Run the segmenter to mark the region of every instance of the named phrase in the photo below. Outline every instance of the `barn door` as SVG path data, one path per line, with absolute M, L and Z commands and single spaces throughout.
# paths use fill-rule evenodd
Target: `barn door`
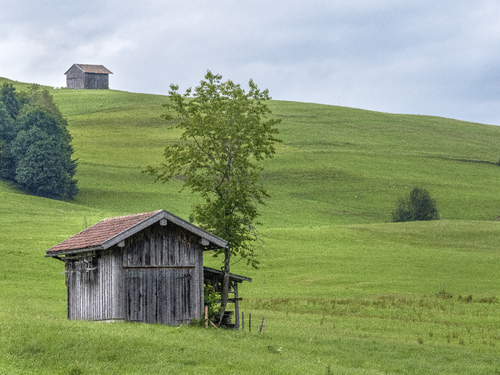
M 192 290 L 194 271 L 194 267 L 188 267 L 184 268 L 127 268 L 125 274 L 125 319 L 129 321 L 145 322 L 150 323 L 161 323 L 171 325 L 178 325 L 184 322 L 189 322 L 192 318 L 200 318 L 192 314 L 196 311 L 194 304 L 196 296 L 193 295 Z

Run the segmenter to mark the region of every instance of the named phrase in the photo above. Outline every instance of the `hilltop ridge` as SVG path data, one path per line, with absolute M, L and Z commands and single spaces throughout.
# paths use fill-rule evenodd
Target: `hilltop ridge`
M 162 163 L 163 147 L 178 138 L 180 131 L 160 117 L 169 97 L 110 90 L 49 89 L 68 123 L 78 164 L 77 175 L 80 193 L 72 203 L 23 195 L 7 184 L 0 181 L 0 322 L 0 373 L 25 374 L 72 373 L 76 374 L 141 373 L 224 373 L 234 371 L 244 374 L 342 373 L 491 374 L 498 370 L 499 329 L 498 266 L 500 259 L 498 244 L 500 206 L 498 190 L 500 127 L 427 116 L 397 115 L 335 106 L 277 101 L 269 102 L 273 115 L 282 118 L 276 157 L 265 163 L 262 178 L 271 196 L 261 210 L 258 250 L 260 269 L 255 270 L 236 260 L 231 271 L 252 278 L 252 282 L 241 286 L 241 311 L 253 317 L 253 331 L 236 332 L 184 326 L 172 327 L 134 323 L 109 324 L 67 320 L 64 263 L 43 257 L 47 249 L 106 217 L 164 209 L 187 220 L 196 196 L 181 189 L 181 180 L 156 185 L 151 177 L 142 173 L 146 165 Z M 426 188 L 436 200 L 443 220 L 425 222 L 389 223 L 398 198 L 417 185 Z M 220 269 L 220 259 L 205 255 L 204 264 Z M 266 334 L 256 334 L 261 317 L 266 319 Z
M 279 129 L 283 144 L 278 146 L 275 159 L 267 162 L 262 176 L 272 197 L 264 208 L 262 220 L 267 226 L 326 225 L 341 223 L 387 222 L 397 199 L 406 193 L 408 188 L 419 186 L 427 188 L 436 199 L 444 219 L 460 220 L 492 220 L 500 215 L 496 183 L 500 169 L 496 164 L 499 158 L 500 127 L 429 116 L 391 114 L 334 106 L 293 102 L 271 101 L 269 105 L 274 115 L 283 119 Z M 68 123 L 79 164 L 77 174 L 81 193 L 74 203 L 119 213 L 155 209 L 167 200 L 169 205 L 186 216 L 190 205 L 196 198 L 186 192 L 178 193 L 180 185 L 174 181 L 169 185 L 153 184 L 151 178 L 140 172 L 148 165 L 161 163 L 164 145 L 175 140 L 179 133 L 172 125 L 160 118 L 169 97 L 110 90 L 86 90 L 50 89 L 51 93 Z M 143 198 L 138 206 L 123 203 L 132 195 L 140 193 Z M 291 212 L 301 212 L 300 216 L 289 219 Z

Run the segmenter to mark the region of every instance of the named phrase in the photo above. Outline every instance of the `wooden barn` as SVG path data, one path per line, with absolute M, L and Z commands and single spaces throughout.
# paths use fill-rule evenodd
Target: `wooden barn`
M 164 210 L 149 212 L 105 219 L 46 251 L 46 257 L 51 257 L 65 262 L 65 274 L 67 289 L 67 317 L 72 320 L 121 320 L 172 325 L 177 325 L 201 318 L 204 310 L 204 284 L 220 285 L 222 272 L 203 266 L 203 252 L 227 247 L 226 241 Z M 231 288 L 230 302 L 234 302 L 235 323 L 227 322 L 235 328 L 239 328 L 238 284 L 252 279 L 241 276 L 230 274 Z
M 74 64 L 66 71 L 67 88 L 74 89 L 109 89 L 109 74 L 113 73 L 102 65 Z

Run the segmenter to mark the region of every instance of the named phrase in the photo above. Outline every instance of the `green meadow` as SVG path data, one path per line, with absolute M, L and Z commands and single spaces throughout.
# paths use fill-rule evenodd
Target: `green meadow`
M 168 97 L 115 91 L 50 89 L 68 123 L 78 164 L 77 176 L 80 193 L 73 202 L 62 202 L 25 195 L 0 181 L 0 374 L 455 374 L 500 374 L 500 227 L 499 162 L 500 127 L 427 116 L 389 114 L 334 106 L 278 101 L 269 102 L 274 116 L 282 118 L 277 155 L 265 163 L 262 178 L 271 196 L 261 208 L 259 254 L 261 265 L 258 271 L 236 261 L 231 271 L 254 278 L 240 287 L 246 331 L 208 329 L 192 326 L 171 327 L 160 325 L 71 321 L 66 320 L 66 290 L 62 262 L 44 257 L 45 250 L 106 217 L 162 209 L 187 219 L 197 197 L 182 189 L 179 180 L 163 185 L 141 171 L 147 166 L 162 162 L 163 147 L 180 135 L 173 125 L 160 118 Z M 415 185 L 427 189 L 435 199 L 443 220 L 430 222 L 390 223 L 397 199 L 406 195 Z M 221 258 L 206 257 L 206 265 L 221 267 Z M 256 333 L 265 316 L 265 333 Z M 252 330 L 247 329 L 249 313 L 252 317 Z M 20 89 L 26 84 L 13 82 Z

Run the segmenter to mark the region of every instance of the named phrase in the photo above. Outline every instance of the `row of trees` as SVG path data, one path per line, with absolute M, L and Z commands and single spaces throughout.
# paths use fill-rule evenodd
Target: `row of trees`
M 13 184 L 27 193 L 48 198 L 64 200 L 72 200 L 78 192 L 77 181 L 73 178 L 76 171 L 76 160 L 72 159 L 73 150 L 71 144 L 71 137 L 67 129 L 67 123 L 47 90 L 37 85 L 33 85 L 23 92 L 17 92 L 12 84 L 4 83 L 0 88 L 0 178 Z

